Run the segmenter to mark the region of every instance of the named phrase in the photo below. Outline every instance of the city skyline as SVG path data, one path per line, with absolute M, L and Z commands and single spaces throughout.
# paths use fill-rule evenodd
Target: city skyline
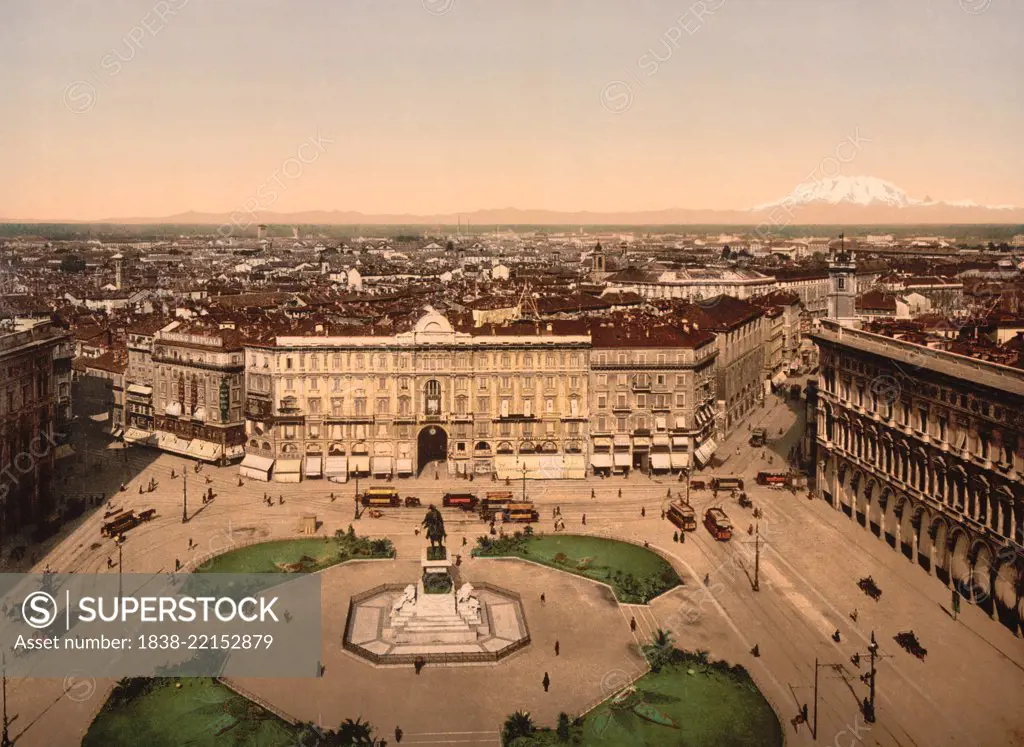
M 1013 43 L 1024 9 L 998 0 L 965 0 L 961 3 L 887 2 L 870 7 L 710 0 L 678 6 L 653 1 L 628 10 L 599 2 L 587 13 L 539 6 L 493 7 L 461 0 L 427 1 L 400 9 L 367 4 L 264 9 L 259 15 L 239 15 L 239 4 L 116 2 L 88 15 L 74 6 L 8 8 L 0 37 L 8 81 L 9 112 L 0 130 L 17 147 L 7 151 L 8 179 L 0 189 L 0 216 L 8 220 L 83 220 L 203 212 L 228 213 L 256 200 L 258 211 L 451 214 L 512 207 L 524 210 L 627 212 L 673 209 L 740 210 L 779 199 L 813 174 L 868 175 L 896 183 L 913 198 L 1024 206 L 1024 186 L 1013 168 L 1024 150 L 1012 127 L 1024 109 L 1014 77 Z M 834 164 L 827 161 L 851 137 L 865 144 Z M 277 176 L 277 189 L 257 191 Z

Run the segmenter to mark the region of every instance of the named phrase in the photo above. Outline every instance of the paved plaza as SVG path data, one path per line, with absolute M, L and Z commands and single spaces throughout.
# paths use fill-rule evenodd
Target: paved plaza
M 408 582 L 425 539 L 414 534 L 424 509 L 394 509 L 353 521 L 353 485 L 309 480 L 297 485 L 238 483 L 237 468 L 204 467 L 197 475 L 183 459 L 138 448 L 123 451 L 81 444 L 79 468 L 66 490 L 112 492 L 127 475 L 127 490 L 113 495 L 118 507 L 157 508 L 158 518 L 131 531 L 124 549 L 125 572 L 159 572 L 260 539 L 296 537 L 302 514 L 315 513 L 327 535 L 353 522 L 360 535 L 391 537 L 399 560 L 352 563 L 323 571 L 323 645 L 325 676 L 318 680 L 246 680 L 241 685 L 289 715 L 333 726 L 343 718 L 362 716 L 386 733 L 400 724 L 407 743 L 496 744 L 502 718 L 516 709 L 528 709 L 539 723 L 553 725 L 558 711 L 580 712 L 644 668 L 636 646 L 659 627 L 671 629 L 680 648 L 708 650 L 713 657 L 744 665 L 777 711 L 790 744 L 811 743 L 807 727 L 789 725 L 801 704 L 812 702 L 816 657 L 819 661 L 819 743 L 885 745 L 1024 745 L 1024 722 L 1018 709 L 1024 680 L 1024 644 L 980 609 L 966 605 L 955 622 L 948 612 L 950 591 L 879 539 L 823 502 L 751 485 L 753 474 L 765 468 L 760 451 L 743 448 L 748 433 L 745 424 L 718 449 L 726 464 L 705 474 L 741 474 L 751 480 L 748 493 L 762 510 L 759 591 L 751 590 L 755 548 L 746 528 L 753 518 L 734 501 L 694 490 L 690 498 L 700 514 L 706 506 L 723 504 L 738 530 L 732 543 L 716 543 L 701 526 L 682 544 L 672 542 L 673 527 L 659 517 L 667 489 L 678 490 L 677 480 L 644 476 L 526 484 L 528 495 L 541 505 L 538 531 L 552 531 L 551 509 L 559 505 L 568 532 L 605 535 L 648 543 L 672 562 L 685 584 L 645 606 L 621 605 L 598 583 L 517 560 L 470 559 L 468 550 L 486 526 L 473 516 L 444 510 L 449 547 L 465 558 L 460 570 L 465 580 L 490 582 L 521 594 L 533 645 L 498 665 L 393 669 L 377 668 L 342 651 L 341 642 L 350 594 L 381 584 Z M 19 747 L 76 744 L 113 683 L 80 678 L 10 682 L 8 695 Z M 117 557 L 111 540 L 99 537 L 102 510 L 92 512 L 36 552 L 36 571 L 107 572 L 107 557 Z M 753 424 L 768 427 L 778 468 L 802 427 L 787 404 L 769 398 L 770 407 L 753 412 Z M 881 647 L 876 724 L 865 726 L 857 705 L 868 690 L 850 657 L 863 652 L 872 629 Z M 403 495 L 417 495 L 425 505 L 453 487 L 486 492 L 492 481 L 435 480 L 428 471 L 423 477 L 395 482 Z M 912 628 L 929 652 L 924 662 L 898 648 L 892 636 Z M 874 603 L 857 588 L 857 579 L 871 573 L 884 593 Z M 188 468 L 189 522 L 182 525 L 182 467 Z M 198 497 L 210 486 L 218 497 L 205 506 Z M 138 485 L 157 479 L 156 491 L 139 495 Z M 551 691 L 545 695 L 540 683 L 545 671 L 551 676 Z M 99 473 L 89 465 L 96 458 L 108 465 Z M 265 490 L 276 499 L 270 508 L 262 501 Z

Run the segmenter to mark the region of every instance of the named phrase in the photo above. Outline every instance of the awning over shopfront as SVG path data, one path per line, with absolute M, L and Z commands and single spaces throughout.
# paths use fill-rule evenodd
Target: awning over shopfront
M 672 469 L 684 469 L 690 467 L 690 454 L 688 453 L 673 452 L 671 455 L 671 465 Z
M 128 394 L 146 397 L 150 397 L 153 392 L 153 388 L 147 385 L 135 384 L 130 384 L 126 390 Z
M 706 465 L 717 448 L 717 446 L 714 440 L 708 440 L 697 449 L 694 456 L 696 461 L 701 465 Z
M 594 447 L 600 449 L 600 448 L 611 449 L 612 444 L 612 440 L 608 438 L 604 437 L 598 437 L 594 439 Z
M 188 456 L 188 448 L 190 440 L 182 439 L 173 434 L 164 432 L 158 432 L 157 439 L 157 445 L 161 450 L 186 456 Z
M 276 463 L 274 474 L 274 480 L 278 482 L 284 482 L 291 483 L 301 481 L 301 459 L 278 459 Z
M 322 457 L 318 456 L 307 456 L 305 459 L 305 476 L 308 478 L 318 478 L 322 477 Z
M 377 475 L 386 475 L 391 474 L 392 470 L 393 461 L 390 456 L 374 456 L 372 459 L 372 474 Z
M 343 456 L 328 456 L 325 461 L 324 472 L 324 476 L 329 479 L 334 478 L 346 478 L 343 481 L 347 480 L 348 468 L 347 457 Z
M 411 458 L 400 458 L 397 459 L 396 471 L 400 475 L 407 475 L 413 473 L 413 463 Z
M 630 467 L 632 462 L 631 454 L 627 452 L 616 452 L 614 455 L 614 466 L 617 468 L 626 467 Z
M 591 463 L 593 467 L 601 469 L 610 469 L 613 465 L 612 455 L 609 453 L 595 453 L 591 455 Z
M 565 464 L 563 455 L 520 455 L 519 457 L 498 455 L 494 460 L 494 465 L 499 479 L 522 479 L 525 473 L 526 479 L 562 479 L 564 475 Z
M 349 458 L 349 472 L 352 473 L 366 474 L 370 473 L 370 457 L 367 455 L 354 455 Z
M 779 386 L 785 383 L 787 379 L 787 375 L 784 370 L 775 374 L 772 378 L 772 383 L 777 386 Z
M 236 446 L 231 446 L 226 449 L 225 455 L 227 459 L 235 459 L 244 456 L 245 451 L 244 446 L 240 445 L 234 445 Z
M 666 434 L 657 434 L 652 437 L 652 445 L 655 447 L 663 447 L 667 448 L 669 446 L 670 440 L 669 436 Z
M 241 476 L 266 482 L 270 480 L 269 473 L 274 464 L 274 459 L 253 454 L 246 454 L 240 465 L 239 472 Z
M 111 431 L 111 436 L 116 439 L 121 438 L 124 432 L 122 428 L 116 427 Z
M 563 457 L 563 476 L 567 479 L 585 479 L 587 470 L 585 456 L 581 454 L 571 454 Z
M 155 443 L 155 434 L 135 427 L 129 427 L 124 434 L 124 442 L 142 445 L 150 445 Z
M 193 439 L 189 444 L 187 450 L 188 456 L 207 462 L 214 462 L 218 460 L 222 453 L 222 446 L 218 444 L 200 439 Z
M 676 448 L 688 446 L 689 441 L 688 437 L 682 436 L 672 436 L 672 446 Z
M 613 438 L 613 445 L 617 448 L 628 448 L 630 445 L 630 436 L 626 435 L 615 435 Z
M 653 452 L 650 456 L 650 465 L 652 469 L 659 470 L 667 470 L 671 469 L 670 453 L 665 452 Z

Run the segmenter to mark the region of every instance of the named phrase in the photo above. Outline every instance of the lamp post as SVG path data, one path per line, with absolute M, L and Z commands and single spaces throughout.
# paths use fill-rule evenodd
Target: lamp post
M 2 686 L 2 736 L 0 736 L 0 747 L 13 747 L 13 742 L 10 737 L 9 732 L 9 722 L 7 709 L 6 686 L 7 682 L 6 671 L 6 658 L 4 654 L 3 659 Z
M 753 591 L 759 591 L 759 522 L 756 523 L 755 530 L 755 569 L 754 567 L 755 574 L 753 584 Z
M 123 598 L 123 581 L 122 577 L 123 561 L 123 546 L 126 541 L 126 538 L 124 534 L 120 534 L 115 543 L 118 550 L 118 565 L 119 599 Z
M 188 522 L 187 502 L 187 468 L 183 467 L 182 475 L 183 477 L 183 507 L 182 522 L 183 524 Z
M 879 648 L 875 638 L 875 634 L 872 630 L 868 651 L 870 656 L 870 670 L 868 674 L 869 696 L 865 701 L 864 706 L 864 718 L 867 723 L 874 723 L 876 719 L 875 716 L 875 690 L 876 668 L 876 660 Z
M 522 469 L 523 491 L 522 501 L 525 503 L 526 501 L 526 483 L 527 467 L 525 463 L 523 463 L 521 469 Z

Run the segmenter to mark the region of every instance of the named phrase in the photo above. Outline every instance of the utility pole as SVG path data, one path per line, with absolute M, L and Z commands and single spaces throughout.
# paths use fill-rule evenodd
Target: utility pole
M 815 662 L 814 691 L 814 708 L 812 734 L 814 740 L 816 740 L 818 731 L 818 679 L 819 663 L 816 657 Z
M 875 723 L 875 698 L 876 660 L 879 648 L 875 638 L 875 634 L 872 630 L 871 639 L 868 648 L 870 656 L 870 672 L 868 673 L 869 697 L 865 702 L 864 707 L 864 718 L 867 723 Z
M 690 481 L 691 473 L 689 468 L 686 468 L 685 472 L 686 480 L 686 487 L 685 502 L 688 507 L 690 504 Z
M 2 705 L 3 711 L 2 716 L 3 720 L 2 725 L 2 736 L 0 736 L 0 747 L 13 747 L 14 744 L 9 735 L 9 722 L 7 709 L 6 686 L 7 682 L 6 671 L 6 657 L 4 653 L 3 658 L 2 687 Z
M 182 524 L 187 523 L 188 519 L 187 504 L 187 468 L 183 468 L 183 505 Z
M 359 516 L 359 474 L 357 471 L 355 474 L 355 517 L 358 518 Z
M 123 555 L 122 551 L 123 545 L 126 540 L 125 535 L 121 534 L 117 538 L 116 543 L 118 550 L 118 565 L 119 599 L 123 599 L 122 567 L 123 569 Z
M 754 569 L 755 573 L 753 585 L 753 591 L 759 591 L 759 521 L 755 527 L 755 567 Z

